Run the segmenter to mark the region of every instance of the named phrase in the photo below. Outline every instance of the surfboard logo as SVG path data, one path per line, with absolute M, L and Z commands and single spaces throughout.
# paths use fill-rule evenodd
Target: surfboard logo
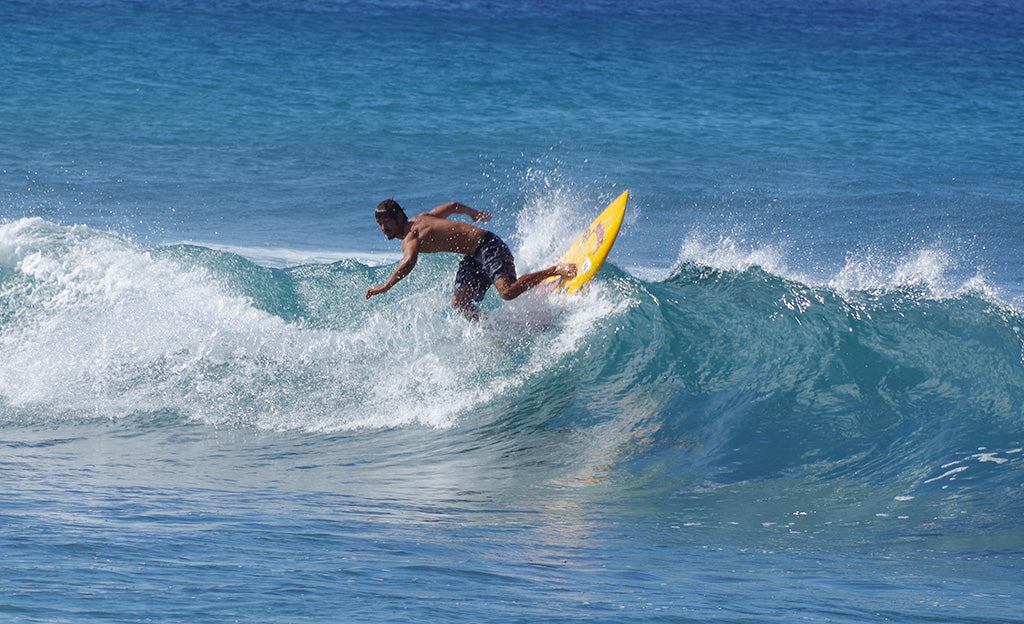
M 595 242 L 594 246 L 588 253 L 589 256 L 597 252 L 603 244 L 605 239 L 605 227 L 603 223 L 597 223 L 588 231 L 588 243 L 590 237 L 595 237 Z

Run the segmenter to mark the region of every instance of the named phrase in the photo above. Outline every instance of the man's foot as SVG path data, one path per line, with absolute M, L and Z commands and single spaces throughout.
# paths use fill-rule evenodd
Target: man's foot
M 577 266 L 573 263 L 559 263 L 554 266 L 556 274 L 566 279 L 571 279 L 577 276 Z

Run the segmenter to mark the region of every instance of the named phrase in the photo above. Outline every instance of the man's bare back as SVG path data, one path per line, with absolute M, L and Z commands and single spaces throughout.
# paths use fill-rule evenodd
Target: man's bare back
M 419 241 L 419 252 L 425 253 L 448 252 L 469 255 L 475 251 L 484 235 L 486 230 L 467 223 L 433 216 L 428 213 L 424 213 L 408 220 Z M 481 218 L 484 222 L 490 218 L 488 214 L 486 218 Z
M 492 215 L 457 202 L 451 202 L 409 219 L 395 200 L 386 200 L 377 207 L 375 215 L 379 227 L 388 239 L 402 239 L 403 258 L 386 284 L 368 289 L 366 299 L 387 291 L 412 271 L 420 253 L 450 252 L 464 255 L 456 280 L 455 292 L 452 298 L 452 306 L 470 319 L 479 319 L 480 311 L 472 302 L 481 300 L 486 290 L 492 283 L 503 299 L 510 300 L 551 277 L 575 277 L 577 270 L 574 264 L 560 264 L 517 278 L 512 254 L 505 243 L 492 233 L 467 223 L 448 219 L 453 214 L 463 214 L 478 222 L 488 222 Z

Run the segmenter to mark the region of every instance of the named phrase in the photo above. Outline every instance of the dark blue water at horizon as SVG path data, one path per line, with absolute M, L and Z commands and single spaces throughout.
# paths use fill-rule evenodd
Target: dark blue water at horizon
M 1024 439 L 1024 212 L 1024 12 L 1012 2 L 582 2 L 26 2 L 2 0 L 0 9 L 0 398 L 0 620 L 33 622 L 170 621 L 1022 622 Z M 547 266 L 601 208 L 626 188 L 632 196 L 620 239 L 593 287 L 577 299 L 527 294 L 510 303 L 488 294 L 483 323 L 468 324 L 447 308 L 458 257 L 427 255 L 393 291 L 367 302 L 363 294 L 389 276 L 400 251 L 377 230 L 369 209 L 392 195 L 414 213 L 454 199 L 494 213 L 489 227 L 511 243 L 521 272 Z

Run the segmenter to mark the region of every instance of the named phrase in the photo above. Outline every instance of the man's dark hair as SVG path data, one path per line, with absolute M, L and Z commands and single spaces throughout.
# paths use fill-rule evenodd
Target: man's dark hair
M 407 218 L 402 207 L 392 198 L 382 201 L 376 208 L 375 213 L 375 217 L 378 221 L 382 218 L 389 218 L 399 222 L 404 222 Z

